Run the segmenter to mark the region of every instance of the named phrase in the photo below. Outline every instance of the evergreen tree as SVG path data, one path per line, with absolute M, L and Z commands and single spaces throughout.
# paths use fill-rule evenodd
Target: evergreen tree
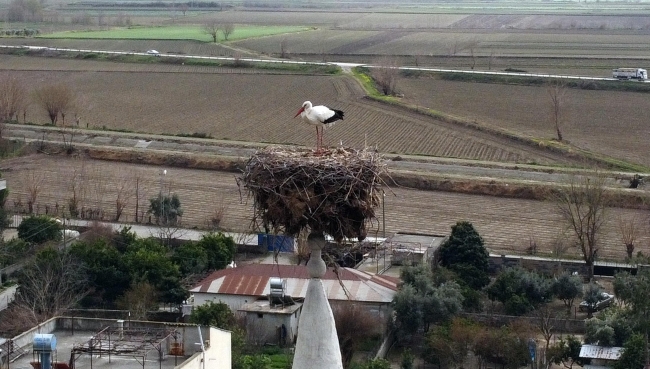
M 488 259 L 489 255 L 483 243 L 483 240 L 474 228 L 472 224 L 466 221 L 459 221 L 456 225 L 452 226 L 452 231 L 450 236 L 441 246 L 439 250 L 440 263 L 445 267 L 456 273 L 462 282 L 472 289 L 479 290 L 486 286 L 489 282 L 488 270 L 489 264 Z

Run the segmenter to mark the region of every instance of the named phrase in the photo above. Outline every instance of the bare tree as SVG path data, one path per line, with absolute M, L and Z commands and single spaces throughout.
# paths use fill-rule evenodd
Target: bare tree
M 72 90 L 68 85 L 61 83 L 55 83 L 38 88 L 34 92 L 34 97 L 37 104 L 45 110 L 53 126 L 57 124 L 59 115 L 61 115 L 63 124 L 65 126 L 65 116 L 67 112 L 72 110 L 75 105 L 76 96 Z
M 3 122 L 13 120 L 18 120 L 19 114 L 26 105 L 28 100 L 28 96 L 27 91 L 21 82 L 15 78 L 5 75 L 0 77 L 0 122 Z
M 102 206 L 102 202 L 106 195 L 109 185 L 108 185 L 105 171 L 100 167 L 93 164 L 88 172 L 87 180 L 89 192 L 89 201 L 86 207 L 84 214 L 82 214 L 82 219 L 103 220 L 104 218 L 104 211 Z
M 493 65 L 495 60 L 494 52 L 495 51 L 491 50 L 488 59 L 488 70 L 491 70 L 492 66 Z
M 451 40 L 446 42 L 445 47 L 446 47 L 448 56 L 452 56 L 456 55 L 460 48 L 461 42 L 458 36 L 454 36 Z
M 222 27 L 222 32 L 224 36 L 224 40 L 228 41 L 229 36 L 233 33 L 235 29 L 235 25 L 233 23 L 227 22 L 228 23 L 223 23 Z
M 602 227 L 606 219 L 606 200 L 604 182 L 604 176 L 598 175 L 593 177 L 573 178 L 568 185 L 557 190 L 554 196 L 557 210 L 565 221 L 575 237 L 575 245 L 580 251 L 589 269 L 589 280 L 593 280 L 594 266 L 599 248 L 598 238 Z
M 82 116 L 85 116 L 93 107 L 86 95 L 76 97 L 76 103 L 74 107 L 74 117 L 76 126 L 79 127 L 81 122 Z M 88 127 L 88 124 L 85 126 Z
M 145 217 L 147 213 L 148 209 L 146 206 L 141 206 L 142 201 L 147 201 L 147 193 L 149 190 L 148 183 L 136 170 L 134 180 L 135 204 L 135 212 L 134 214 L 136 223 L 145 222 Z
M 366 339 L 378 333 L 378 318 L 364 310 L 362 306 L 355 304 L 351 304 L 346 306 L 340 305 L 334 308 L 333 311 L 344 367 L 348 368 L 354 354 L 358 349 L 360 344 Z
M 129 311 L 136 320 L 146 320 L 148 311 L 155 310 L 157 307 L 157 299 L 155 287 L 146 282 L 136 282 L 131 285 L 130 289 L 125 292 L 116 302 L 116 305 L 120 308 Z
M 550 119 L 556 131 L 558 141 L 563 141 L 563 137 L 561 131 L 561 127 L 563 124 L 565 119 L 564 115 L 563 106 L 565 104 L 566 88 L 565 84 L 560 82 L 556 82 L 547 85 L 547 92 L 550 98 Z
M 633 217 L 626 219 L 621 217 L 618 222 L 621 239 L 626 249 L 627 258 L 632 259 L 635 248 L 635 243 L 639 233 L 640 225 L 637 218 Z
M 543 306 L 537 310 L 535 318 L 536 324 L 537 329 L 544 339 L 545 343 L 544 349 L 544 353 L 547 353 L 549 349 L 551 339 L 554 333 L 553 320 L 555 319 L 555 315 L 553 311 L 547 306 Z M 546 358 L 545 362 L 542 362 L 543 368 L 549 369 L 552 363 Z M 546 355 L 539 355 L 542 357 L 546 357 Z
M 551 240 L 550 245 L 552 252 L 553 257 L 560 259 L 564 257 L 570 246 L 567 243 L 567 235 L 563 232 L 558 234 Z
M 396 90 L 397 79 L 399 75 L 399 68 L 396 59 L 384 58 L 377 63 L 377 67 L 371 69 L 371 75 L 375 82 L 378 88 L 384 95 L 389 96 L 395 94 Z
M 87 277 L 82 264 L 68 253 L 47 249 L 36 256 L 33 262 L 24 267 L 19 276 L 20 292 L 16 297 L 16 304 L 28 312 L 33 321 L 41 322 L 59 314 L 73 306 L 83 298 L 87 292 Z
M 288 40 L 285 38 L 284 37 L 280 43 L 280 58 L 288 58 L 289 51 L 288 50 Z
M 479 45 L 479 41 L 475 39 L 472 39 L 466 42 L 466 48 L 469 50 L 472 63 L 471 66 L 471 70 L 475 69 L 476 63 L 476 54 L 475 52 Z
M 208 35 L 212 37 L 213 42 L 216 43 L 218 42 L 218 33 L 221 28 L 221 26 L 218 22 L 214 21 L 206 22 L 203 26 L 203 32 Z
M 33 214 L 35 205 L 43 183 L 43 175 L 35 170 L 30 170 L 28 174 L 26 186 L 27 194 L 28 213 Z
M 215 209 L 213 213 L 208 222 L 209 228 L 216 230 L 218 230 L 227 212 L 228 208 L 226 204 L 223 195 L 217 199 L 215 199 L 214 204 Z
M 70 183 L 71 196 L 68 200 L 68 211 L 71 217 L 75 218 L 79 217 L 86 197 L 87 187 L 87 174 L 86 161 L 84 160 L 80 160 L 73 170 L 72 175 L 69 177 Z
M 115 202 L 115 214 L 114 221 L 119 221 L 122 215 L 124 210 L 134 195 L 134 183 L 137 177 L 138 176 L 130 172 L 125 178 L 121 178 L 119 182 L 116 187 L 117 192 Z

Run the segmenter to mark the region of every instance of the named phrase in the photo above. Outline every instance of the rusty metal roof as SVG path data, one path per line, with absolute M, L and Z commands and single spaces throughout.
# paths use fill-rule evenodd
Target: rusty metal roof
M 269 282 L 272 277 L 281 278 L 287 281 L 285 294 L 295 298 L 300 297 L 305 297 L 309 276 L 306 266 L 267 264 L 250 264 L 233 268 L 220 270 L 213 273 L 189 291 L 191 292 L 204 293 L 255 296 L 266 296 L 269 292 Z M 348 294 L 350 300 L 373 302 L 390 302 L 397 290 L 399 279 L 388 276 L 369 273 L 349 268 L 339 268 L 338 275 L 329 267 L 322 281 L 329 299 L 334 300 L 348 300 Z
M 598 359 L 611 360 L 618 360 L 622 352 L 623 347 L 609 347 L 585 344 L 581 346 L 579 357 L 582 358 Z

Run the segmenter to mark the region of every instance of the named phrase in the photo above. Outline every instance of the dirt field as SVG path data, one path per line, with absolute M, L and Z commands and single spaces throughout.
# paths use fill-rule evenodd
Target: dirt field
M 546 87 L 534 87 L 445 81 L 428 78 L 403 78 L 398 83 L 398 89 L 404 93 L 407 102 L 488 124 L 527 136 L 555 138 L 554 126 L 550 122 L 551 103 Z M 565 121 L 562 126 L 563 138 L 579 147 L 645 165 L 650 167 L 650 158 L 647 154 L 648 138 L 650 134 L 650 128 L 647 123 L 647 113 L 650 109 L 650 100 L 645 94 L 624 92 L 568 89 L 564 98 Z
M 366 99 L 358 84 L 348 76 L 311 76 L 297 75 L 206 73 L 194 73 L 196 67 L 126 64 L 116 70 L 112 63 L 92 61 L 74 61 L 70 64 L 60 63 L 41 67 L 48 70 L 19 70 L 8 72 L 32 86 L 57 81 L 67 81 L 83 97 L 85 109 L 81 111 L 81 126 L 140 132 L 174 134 L 204 133 L 219 139 L 286 144 L 313 145 L 315 139 L 314 128 L 292 117 L 305 99 L 311 99 L 314 103 L 325 104 L 345 111 L 346 119 L 326 131 L 325 142 L 335 145 L 341 142 L 354 147 L 377 146 L 382 152 L 417 154 L 483 160 L 525 163 L 580 164 L 542 148 L 532 147 L 471 129 L 452 125 L 396 107 L 376 103 Z M 48 123 L 47 115 L 34 103 L 28 110 L 28 120 L 39 123 Z M 57 66 L 69 65 L 70 71 L 51 71 Z M 12 57 L 18 59 L 6 64 L 20 63 L 23 57 Z
M 79 207 L 86 209 L 103 209 L 105 219 L 111 219 L 115 213 L 115 201 L 118 191 L 129 201 L 122 220 L 132 222 L 135 217 L 135 183 L 137 177 L 140 196 L 140 217 L 147 221 L 148 198 L 157 196 L 159 192 L 179 194 L 184 211 L 183 226 L 206 228 L 217 210 L 225 210 L 222 227 L 228 230 L 247 231 L 252 213 L 249 203 L 242 203 L 233 173 L 148 166 L 111 162 L 82 160 L 59 156 L 36 155 L 0 161 L 0 168 L 10 190 L 9 207 L 19 208 L 19 202 L 26 208 L 28 190 L 36 185 L 39 189 L 35 209 L 44 214 L 47 205 L 50 213 L 64 205 L 72 195 L 72 183 L 76 184 L 82 199 Z M 483 237 L 490 251 L 505 253 L 524 253 L 532 241 L 536 242 L 541 253 L 550 251 L 552 241 L 564 235 L 564 225 L 555 212 L 552 204 L 543 202 L 429 191 L 420 191 L 404 188 L 392 188 L 393 193 L 385 197 L 386 234 L 399 231 L 446 235 L 458 220 L 470 220 Z M 617 220 L 621 217 L 647 221 L 647 212 L 627 209 L 611 208 L 608 214 L 609 221 L 604 228 L 601 239 L 603 247 L 602 258 L 621 260 L 624 256 L 624 247 L 619 238 Z M 645 226 L 643 236 L 639 238 L 637 249 L 650 254 L 650 239 Z M 381 237 L 382 211 L 378 210 L 379 220 L 372 227 Z M 166 176 L 161 174 L 167 168 Z

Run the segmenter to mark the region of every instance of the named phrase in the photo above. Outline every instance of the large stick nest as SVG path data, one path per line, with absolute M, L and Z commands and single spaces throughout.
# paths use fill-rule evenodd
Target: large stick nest
M 313 231 L 327 233 L 339 243 L 344 237 L 362 240 L 367 236 L 367 224 L 375 217 L 375 210 L 380 204 L 383 195 L 381 175 L 386 173 L 386 166 L 376 151 L 339 148 L 318 155 L 310 150 L 271 147 L 257 152 L 248 160 L 242 176 L 238 178 L 238 184 L 244 186 L 254 200 L 253 224 L 262 224 L 269 231 L 295 236 L 302 230 L 308 227 Z

